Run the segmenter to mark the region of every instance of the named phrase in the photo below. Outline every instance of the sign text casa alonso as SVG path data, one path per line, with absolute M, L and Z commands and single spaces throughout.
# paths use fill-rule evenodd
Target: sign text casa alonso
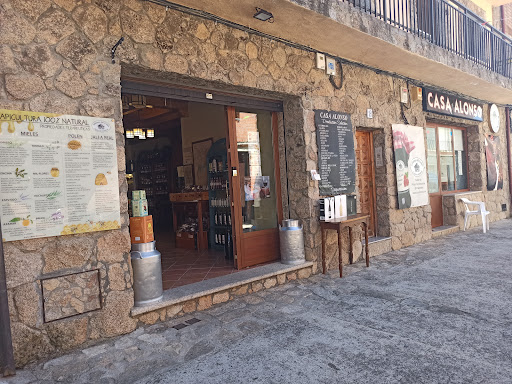
M 425 111 L 433 112 L 446 115 L 479 121 L 483 121 L 483 109 L 482 105 L 466 99 L 450 94 L 434 90 L 427 88 L 423 88 L 423 107 Z

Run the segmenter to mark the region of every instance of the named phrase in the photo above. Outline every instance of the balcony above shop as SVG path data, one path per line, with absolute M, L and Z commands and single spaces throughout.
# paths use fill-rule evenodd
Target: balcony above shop
M 512 103 L 512 40 L 495 29 L 474 13 L 457 2 L 448 0 L 261 0 L 256 3 L 250 0 L 204 2 L 200 0 L 177 0 L 179 4 L 214 15 L 273 36 L 288 40 L 334 56 L 413 79 L 422 83 L 434 85 L 478 99 L 506 105 Z M 266 22 L 253 18 L 255 5 L 273 14 L 273 22 Z

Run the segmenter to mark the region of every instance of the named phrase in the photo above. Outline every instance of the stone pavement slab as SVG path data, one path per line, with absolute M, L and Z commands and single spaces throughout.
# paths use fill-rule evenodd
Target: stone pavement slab
M 491 225 L 491 232 L 485 235 L 476 230 L 461 232 L 411 247 L 372 258 L 369 269 L 361 262 L 347 267 L 344 279 L 337 278 L 334 270 L 330 276 L 319 275 L 246 296 L 182 318 L 138 329 L 133 333 L 50 360 L 29 366 L 12 379 L 0 379 L 0 384 L 27 383 L 174 383 L 512 383 L 512 221 L 505 220 Z

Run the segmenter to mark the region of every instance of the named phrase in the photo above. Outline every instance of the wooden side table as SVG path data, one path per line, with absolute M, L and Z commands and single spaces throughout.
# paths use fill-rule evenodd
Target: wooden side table
M 353 263 L 352 234 L 352 228 L 359 225 L 363 226 L 365 238 L 365 246 L 366 266 L 369 267 L 368 233 L 368 227 L 370 218 L 369 215 L 363 214 L 358 214 L 356 215 L 328 221 L 320 221 L 322 236 L 322 260 L 323 274 L 326 274 L 327 271 L 325 249 L 326 245 L 326 234 L 327 230 L 336 230 L 338 235 L 339 261 L 339 265 L 340 279 L 343 275 L 342 252 L 342 232 L 343 228 L 348 227 L 349 231 L 349 240 L 350 244 L 349 249 L 349 261 L 351 265 Z
M 197 244 L 197 250 L 203 250 L 208 249 L 208 242 L 207 231 L 204 230 L 203 225 L 203 215 L 208 212 L 208 192 L 191 192 L 189 193 L 173 193 L 169 194 L 172 205 L 174 234 L 175 233 L 176 235 L 178 227 L 177 222 L 177 206 L 185 206 L 189 204 L 195 204 L 198 221 Z

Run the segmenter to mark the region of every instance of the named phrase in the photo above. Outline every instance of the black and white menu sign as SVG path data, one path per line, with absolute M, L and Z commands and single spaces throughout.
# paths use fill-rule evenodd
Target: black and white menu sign
M 321 178 L 319 183 L 320 195 L 329 195 L 348 194 L 355 191 L 355 164 L 354 135 L 352 129 L 350 114 L 324 110 L 315 110 L 315 127 L 316 125 L 319 165 L 319 171 Z

